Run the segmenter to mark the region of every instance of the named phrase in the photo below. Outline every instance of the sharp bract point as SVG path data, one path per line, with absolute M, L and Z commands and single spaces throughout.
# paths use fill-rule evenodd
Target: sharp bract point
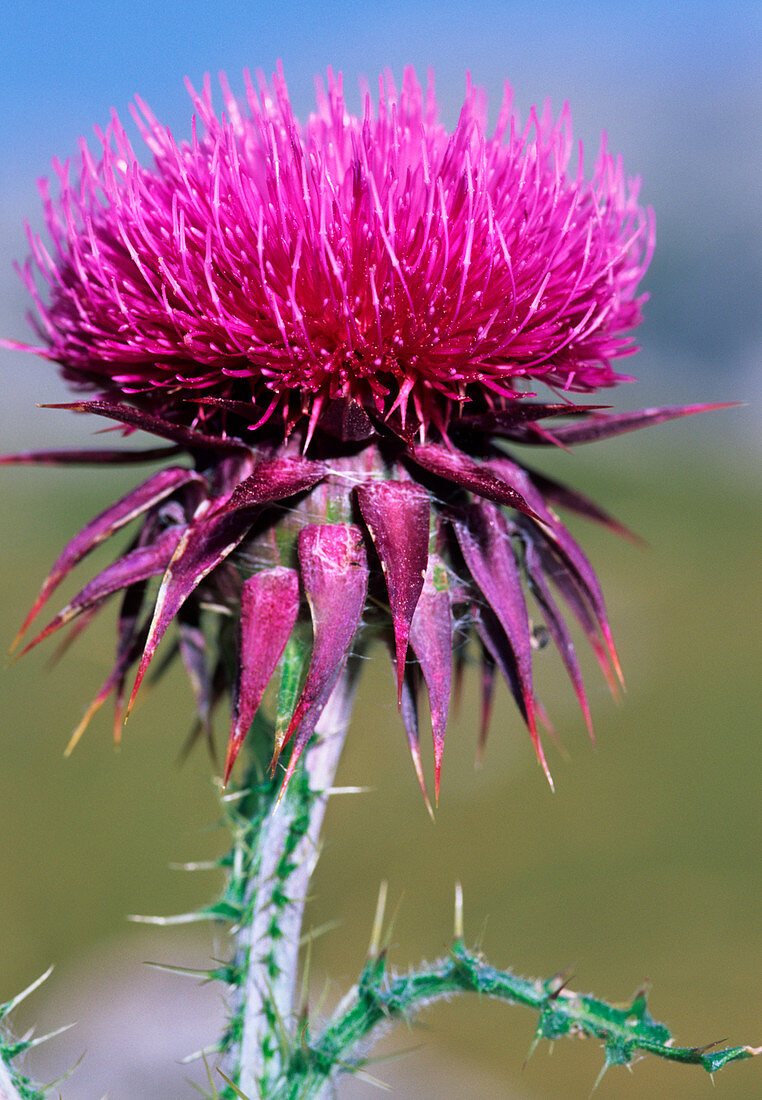
M 526 569 L 531 589 L 542 610 L 546 625 L 558 649 L 571 681 L 586 723 L 591 739 L 594 739 L 592 721 L 579 664 L 571 635 L 555 603 L 536 548 L 528 539 L 524 547 Z
M 517 509 L 532 518 L 539 518 L 520 493 L 513 485 L 487 467 L 474 461 L 464 454 L 438 445 L 413 445 L 410 449 L 410 456 L 415 464 L 488 500 Z
M 495 135 L 486 134 L 484 96 L 469 84 L 457 125 L 451 133 L 438 123 L 433 92 L 425 99 L 411 69 L 398 93 L 388 80 L 360 119 L 346 109 L 339 79 L 304 126 L 293 118 L 283 77 L 251 87 L 241 107 L 225 90 L 225 114 L 216 113 L 209 84 L 191 98 L 201 127 L 190 142 L 176 141 L 140 102 L 136 118 L 153 163 L 141 163 L 114 114 L 97 159 L 83 150 L 78 176 L 57 165 L 59 195 L 43 190 L 52 250 L 35 237 L 22 275 L 37 308 L 42 355 L 88 398 L 53 407 L 104 418 L 113 434 L 149 433 L 164 444 L 147 450 L 29 451 L 0 461 L 43 464 L 109 463 L 184 458 L 152 475 L 90 522 L 60 553 L 23 627 L 28 625 L 64 578 L 95 548 L 133 522 L 139 533 L 32 641 L 31 646 L 73 620 L 79 628 L 117 591 L 123 591 L 114 665 L 85 718 L 113 692 L 120 722 L 127 675 L 138 664 L 130 705 L 159 644 L 173 623 L 203 726 L 224 691 L 234 696 L 225 780 L 279 662 L 282 669 L 272 763 L 292 740 L 286 784 L 366 623 L 391 645 L 400 705 L 416 773 L 425 793 L 419 746 L 416 688 L 425 682 L 431 709 L 437 798 L 450 697 L 455 634 L 476 633 L 483 653 L 483 745 L 496 670 L 507 680 L 547 774 L 539 738 L 525 585 L 532 587 L 589 727 L 591 719 L 575 651 L 554 592 L 581 626 L 613 688 L 620 673 L 600 586 L 586 555 L 549 506 L 557 503 L 626 534 L 597 504 L 526 467 L 502 446 L 575 445 L 720 406 L 686 406 L 612 415 L 603 404 L 572 405 L 560 397 L 596 391 L 622 380 L 611 364 L 633 350 L 630 333 L 640 319 L 638 284 L 650 260 L 654 225 L 618 161 L 603 150 L 589 179 L 570 163 L 569 117 L 533 112 L 523 128 L 505 104 Z M 554 400 L 530 400 L 545 382 Z
M 42 406 L 47 408 L 94 414 L 116 421 L 124 426 L 142 431 L 167 439 L 192 452 L 209 452 L 217 454 L 246 452 L 245 446 L 240 440 L 219 435 L 208 435 L 189 427 L 119 401 L 95 400 Z M 127 400 L 135 397 L 135 391 L 128 387 L 123 393 Z M 176 406 L 178 402 L 176 397 L 171 404 Z M 124 452 L 129 458 L 130 452 Z
M 539 760 L 552 786 L 552 783 L 536 727 L 536 708 L 532 678 L 530 628 L 522 586 L 511 542 L 511 531 L 502 513 L 489 502 L 480 502 L 468 508 L 463 518 L 454 521 L 455 533 L 466 564 L 487 604 L 482 620 L 484 627 L 483 640 L 508 680 L 524 716 Z M 494 620 L 497 630 L 490 628 L 490 620 Z
M 153 507 L 178 488 L 197 476 L 191 471 L 178 467 L 168 467 L 158 472 L 89 522 L 67 545 L 54 564 L 34 604 L 21 627 L 16 642 L 23 634 L 56 588 L 77 563 L 102 542 L 128 523 Z
M 232 767 L 266 689 L 290 636 L 298 615 L 300 598 L 298 573 L 292 569 L 279 567 L 256 573 L 242 585 L 239 634 L 238 676 L 233 695 L 233 715 L 224 773 L 224 783 L 227 784 Z
M 553 430 L 553 437 L 559 442 L 569 445 L 598 441 L 671 420 L 706 412 L 721 410 L 738 406 L 738 402 L 724 402 L 681 406 L 657 407 L 610 415 L 601 414 L 590 417 L 585 423 L 565 425 Z
M 400 711 L 416 776 L 429 814 L 433 818 L 433 811 L 426 787 L 420 751 L 417 690 L 418 684 L 418 678 L 417 671 L 414 665 L 408 663 L 403 676 L 400 703 Z M 392 654 L 393 663 L 396 668 L 396 655 Z
M 367 483 L 358 488 L 357 495 L 360 509 L 381 563 L 388 591 L 396 644 L 398 703 L 401 703 L 402 683 L 411 624 L 423 586 L 428 558 L 430 515 L 429 495 L 424 488 L 414 483 L 387 480 Z
M 423 587 L 411 625 L 410 641 L 419 661 L 428 692 L 431 714 L 435 767 L 435 798 L 438 803 L 442 760 L 451 691 L 453 636 L 452 595 L 446 582 L 447 571 L 443 561 L 433 554 L 429 560 Z
M 345 664 L 364 609 L 368 580 L 367 558 L 362 533 L 356 526 L 347 524 L 306 525 L 301 531 L 298 540 L 300 571 L 311 614 L 314 634 L 311 660 L 306 680 L 284 740 L 284 745 L 295 735 L 295 742 L 283 784 L 284 789 Z
M 237 484 L 228 499 L 198 514 L 181 539 L 163 577 L 148 638 L 128 707 L 128 713 L 159 641 L 189 596 L 202 580 L 231 554 L 249 532 L 257 512 L 263 505 L 290 497 L 312 486 L 325 475 L 322 465 L 300 458 L 285 457 L 261 462 L 252 474 Z
M 84 587 L 74 598 L 24 649 L 25 653 L 51 634 L 91 607 L 100 607 L 108 597 L 130 585 L 163 572 L 166 567 L 183 535 L 182 529 L 174 527 L 165 531 L 153 544 L 133 550 L 104 570 Z

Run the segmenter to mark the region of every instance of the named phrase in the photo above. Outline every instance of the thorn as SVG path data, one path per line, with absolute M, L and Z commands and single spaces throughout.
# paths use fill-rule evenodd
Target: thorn
M 455 882 L 454 926 L 454 937 L 456 941 L 462 941 L 464 936 L 463 901 L 463 896 L 462 885 L 459 880 Z
M 527 723 L 531 739 L 534 746 L 538 762 L 544 773 L 552 793 L 556 793 L 552 777 L 540 740 L 536 725 L 535 711 L 531 694 L 526 701 L 527 705 Z
M 590 1093 L 590 1097 L 594 1094 L 609 1067 L 609 1063 L 605 1061 L 594 1083 Z
M 703 1045 L 691 1048 L 695 1053 L 701 1055 L 719 1046 L 728 1041 L 728 1037 L 721 1038 L 723 1039 L 713 1041 Z
M 574 975 L 575 966 L 572 965 L 556 973 L 545 983 L 548 990 L 548 995 L 550 1000 L 556 1000 L 560 995 Z
M 202 1052 L 201 1056 L 203 1060 L 208 1082 L 212 1090 L 209 1097 L 205 1096 L 205 1100 L 213 1100 L 217 1095 L 217 1091 L 210 1067 L 204 1052 Z M 194 1089 L 195 1087 L 200 1094 L 202 1090 L 199 1086 L 194 1084 Z
M 315 845 L 311 854 L 304 860 L 308 867 L 308 879 L 311 881 L 313 874 L 323 852 L 323 844 L 322 841 Z
M 187 913 L 163 917 L 162 916 L 140 915 L 128 915 L 126 919 L 132 922 L 148 924 L 164 927 L 194 923 L 212 919 L 211 915 L 203 911 L 194 911 Z
M 335 919 L 323 923 L 315 928 L 312 928 L 301 936 L 299 942 L 300 947 L 311 944 L 315 940 L 328 933 L 342 926 L 343 921 Z
M 386 880 L 382 880 L 380 886 L 367 956 L 370 960 L 378 957 L 381 947 L 381 940 L 384 916 L 386 904 L 388 884 Z
M 241 800 L 251 793 L 251 788 L 243 788 L 221 794 L 221 801 L 225 803 L 233 803 Z
M 526 1056 L 522 1065 L 522 1073 L 526 1070 L 527 1065 L 538 1045 L 541 1038 L 541 1033 L 538 1029 L 534 1035 Z
M 542 769 L 551 791 L 551 793 L 555 793 L 555 788 L 553 779 L 543 755 L 543 758 L 537 761 Z
M 75 1022 L 62 1026 L 44 1035 L 37 1037 L 26 1042 L 26 1050 L 34 1048 L 68 1031 L 77 1025 Z
M 422 1042 L 414 1045 L 392 1050 L 387 1053 L 375 1055 L 366 1059 L 362 1062 L 362 1067 L 375 1066 L 392 1061 L 396 1061 L 408 1055 L 417 1053 L 425 1049 L 427 1044 Z M 348 1072 L 352 1072 L 356 1067 L 347 1065 Z M 338 1063 L 342 1065 L 345 1063 Z
M 83 1052 L 74 1064 L 58 1078 L 45 1087 L 46 1092 L 52 1091 L 58 1085 L 66 1081 L 74 1074 L 81 1064 L 86 1056 L 86 1052 Z M 108 1100 L 107 1094 L 100 1100 Z
M 216 1054 L 220 1052 L 219 1042 L 197 1050 L 179 1059 L 179 1065 L 185 1065 L 189 1064 L 202 1058 L 206 1063 L 206 1054 Z
M 230 1087 L 233 1091 L 235 1095 L 240 1100 L 254 1100 L 250 1098 L 238 1088 L 232 1080 L 217 1066 L 217 1072 Z
M 11 1013 L 14 1009 L 41 986 L 48 979 L 54 968 L 52 964 L 43 974 L 21 992 L 9 1001 L 4 1004 L 0 1005 L 0 1020 Z
M 332 787 L 327 789 L 324 793 L 328 796 L 348 794 L 352 794 L 371 793 L 376 789 L 372 787 L 354 786 L 344 786 L 342 787 Z
M 189 872 L 203 870 L 215 870 L 219 869 L 221 865 L 219 861 L 213 860 L 208 861 L 201 861 L 181 863 L 171 862 L 167 865 L 169 869 L 177 871 L 187 871 Z
M 183 977 L 196 978 L 204 982 L 209 982 L 215 980 L 217 972 L 208 969 L 192 968 L 188 968 L 176 965 L 166 964 L 153 962 L 149 960 L 143 960 L 143 964 L 151 968 Z
M 651 986 L 650 980 L 646 979 L 637 990 L 633 998 L 632 1003 L 629 1009 L 628 1018 L 642 1019 L 647 1007 L 647 999 Z
M 13 663 L 17 660 L 19 655 L 14 656 L 14 652 L 19 644 L 25 632 L 26 624 L 24 624 L 17 633 L 6 653 L 6 658 L 9 662 Z
M 392 1086 L 364 1070 L 354 1070 L 354 1076 L 368 1084 L 380 1090 L 389 1092 L 394 1091 Z
M 104 700 L 96 698 L 89 706 L 82 719 L 72 734 L 63 754 L 64 758 L 68 758 L 71 755 L 88 726 L 92 718 L 101 705 Z
M 388 951 L 389 947 L 390 947 L 392 935 L 397 922 L 402 903 L 404 899 L 404 891 L 401 895 L 388 924 L 387 930 L 382 947 L 382 951 Z
M 626 691 L 626 686 L 620 662 L 610 629 L 605 622 L 602 626 L 602 631 L 611 664 L 622 691 Z
M 325 1014 L 325 1005 L 330 995 L 331 985 L 330 979 L 326 979 L 315 1005 L 315 1017 L 323 1017 Z

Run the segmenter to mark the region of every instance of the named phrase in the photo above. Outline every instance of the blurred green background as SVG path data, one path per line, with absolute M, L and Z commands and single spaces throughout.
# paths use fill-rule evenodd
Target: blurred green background
M 482 940 L 491 961 L 542 977 L 573 965 L 575 986 L 622 1002 L 650 978 L 653 1012 L 684 1042 L 762 1043 L 760 849 L 760 401 L 762 242 L 759 218 L 762 5 L 746 1 L 550 0 L 477 0 L 248 4 L 235 0 L 133 0 L 128 4 L 27 0 L 0 6 L 0 104 L 0 335 L 29 341 L 26 293 L 10 264 L 28 253 L 22 220 L 41 224 L 35 180 L 116 107 L 129 126 L 127 104 L 139 92 L 179 138 L 189 135 L 189 108 L 181 77 L 226 69 L 239 95 L 243 65 L 270 73 L 281 57 L 296 111 L 303 119 L 313 107 L 312 79 L 329 64 L 344 72 L 349 103 L 358 108 L 357 78 L 414 63 L 421 77 L 433 65 L 446 126 L 458 117 L 467 69 L 488 92 L 493 121 L 505 78 L 513 83 L 522 118 L 533 102 L 569 100 L 589 167 L 603 126 L 627 173 L 643 175 L 643 201 L 655 207 L 658 237 L 640 356 L 624 365 L 642 381 L 611 396 L 631 405 L 738 399 L 751 407 L 669 425 L 569 455 L 542 456 L 559 476 L 598 498 L 651 544 L 643 551 L 590 526 L 581 536 L 603 582 L 629 688 L 621 707 L 612 703 L 592 659 L 585 665 L 598 742 L 592 749 L 560 662 L 548 649 L 536 655 L 537 680 L 569 759 L 547 744 L 557 789 L 551 797 L 511 702 L 501 695 L 483 769 L 473 770 L 478 699 L 475 673 L 449 732 L 437 824 L 430 823 L 413 777 L 385 658 L 369 662 L 339 782 L 373 787 L 367 795 L 337 797 L 330 808 L 309 920 L 341 922 L 314 946 L 312 1004 L 335 1002 L 362 965 L 380 879 L 389 880 L 390 910 L 399 902 L 391 959 L 399 968 L 441 953 L 451 935 L 454 880 L 464 883 L 467 938 Z M 18 1026 L 80 1023 L 41 1052 L 31 1068 L 51 1080 L 87 1052 L 79 1071 L 59 1089 L 66 1100 L 171 1100 L 196 1095 L 175 1060 L 213 1040 L 223 1019 L 219 991 L 146 968 L 144 959 L 200 967 L 229 950 L 223 929 L 151 930 L 124 922 L 127 913 L 173 913 L 205 902 L 220 884 L 213 873 L 171 872 L 168 862 L 208 858 L 224 850 L 210 764 L 202 750 L 177 765 L 192 713 L 186 688 L 171 677 L 141 699 L 116 754 L 105 708 L 72 758 L 62 760 L 64 744 L 107 672 L 113 623 L 106 612 L 51 670 L 52 644 L 0 673 L 0 1002 L 56 962 L 53 977 L 18 1017 Z M 537 1051 L 522 1073 L 534 1021 L 524 1010 L 462 998 L 387 1036 L 384 1053 L 422 1047 L 372 1070 L 405 1098 L 587 1098 L 602 1063 L 598 1044 L 571 1041 Z M 0 648 L 9 643 L 66 538 L 140 476 L 138 471 L 28 470 L 0 470 Z M 33 405 L 67 398 L 51 369 L 31 357 L 4 351 L 0 450 L 85 444 L 93 425 Z M 645 1061 L 604 1077 L 596 1097 L 760 1097 L 762 1059 L 720 1072 L 715 1091 L 702 1071 Z M 342 1088 L 342 1100 L 376 1095 L 359 1081 Z
M 536 655 L 537 682 L 569 758 L 546 741 L 557 790 L 550 795 L 510 699 L 500 695 L 482 770 L 473 769 L 479 680 L 474 668 L 448 735 L 437 823 L 430 822 L 413 778 L 385 656 L 369 661 L 338 783 L 369 786 L 371 792 L 332 799 L 308 919 L 312 926 L 340 922 L 313 945 L 311 1003 L 316 1013 L 335 1002 L 362 966 L 380 880 L 389 881 L 390 911 L 399 904 L 390 959 L 399 968 L 441 953 L 452 934 L 453 882 L 463 882 L 467 940 L 481 940 L 491 962 L 542 977 L 573 965 L 573 986 L 622 1002 L 649 978 L 653 1014 L 670 1025 L 681 1044 L 762 1042 L 759 695 L 760 666 L 759 541 L 762 501 L 751 455 L 718 445 L 743 408 L 654 429 L 572 454 L 542 455 L 543 465 L 598 499 L 649 542 L 643 550 L 592 526 L 574 524 L 603 582 L 629 688 L 621 706 L 612 703 L 593 660 L 584 661 L 598 740 L 591 748 L 560 662 L 548 648 Z M 111 746 L 111 719 L 105 707 L 70 760 L 61 757 L 71 730 L 108 670 L 112 623 L 105 612 L 51 669 L 52 648 L 34 652 L 3 672 L 0 882 L 0 1002 L 15 993 L 53 962 L 58 969 L 16 1020 L 51 1027 L 77 1020 L 77 1027 L 41 1050 L 29 1067 L 51 1080 L 87 1052 L 82 1065 L 60 1091 L 66 1100 L 127 1100 L 193 1096 L 187 1077 L 204 1078 L 175 1060 L 214 1039 L 221 1020 L 220 990 L 146 968 L 145 960 L 200 967 L 228 952 L 224 929 L 151 930 L 125 923 L 126 913 L 179 913 L 214 896 L 216 873 L 180 874 L 168 862 L 210 858 L 223 850 L 210 762 L 202 746 L 178 764 L 192 713 L 181 678 L 171 675 L 145 696 L 128 724 L 120 752 Z M 465 998 L 425 1013 L 418 1026 L 393 1030 L 376 1053 L 395 1056 L 369 1069 L 405 1097 L 587 1097 L 603 1060 L 596 1042 L 566 1041 L 538 1049 L 522 1073 L 534 1022 L 527 1010 Z M 136 471 L 2 470 L 2 631 L 8 643 L 64 539 L 138 477 Z M 702 1071 L 645 1060 L 632 1072 L 609 1070 L 598 1097 L 708 1097 L 712 1085 Z M 718 1074 L 714 1095 L 742 1098 L 762 1095 L 762 1065 L 747 1062 Z M 374 1095 L 372 1085 L 353 1081 L 339 1094 L 348 1098 Z

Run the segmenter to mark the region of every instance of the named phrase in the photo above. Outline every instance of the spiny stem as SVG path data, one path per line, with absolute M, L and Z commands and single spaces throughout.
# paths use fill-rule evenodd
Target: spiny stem
M 43 1092 L 37 1089 L 30 1080 L 17 1070 L 12 1063 L 33 1047 L 38 1045 L 53 1035 L 35 1038 L 28 1037 L 16 1040 L 7 1032 L 4 1022 L 13 1012 L 18 1005 L 37 989 L 49 977 L 52 967 L 8 1002 L 0 1004 L 0 1100 L 42 1100 Z M 67 1028 L 62 1028 L 52 1034 L 58 1034 Z
M 317 725 L 313 739 L 280 802 L 280 778 L 254 784 L 236 812 L 239 827 L 232 856 L 231 877 L 228 892 L 240 901 L 233 931 L 237 947 L 229 975 L 232 988 L 232 1018 L 224 1043 L 226 1054 L 225 1071 L 247 1096 L 269 1095 L 272 1083 L 280 1078 L 290 1055 L 290 1037 L 295 1029 L 294 1007 L 302 920 L 310 880 L 317 859 L 319 833 L 346 734 L 356 682 L 356 671 L 351 665 L 339 679 Z
M 14 1078 L 17 1080 L 16 1073 L 11 1076 L 12 1070 L 2 1061 L 0 1061 L 0 1100 L 22 1100 L 22 1095 L 28 1096 L 33 1094 L 28 1093 L 22 1094 L 17 1090 Z M 40 1094 L 34 1094 L 35 1096 Z
M 499 970 L 486 963 L 479 954 L 468 950 L 461 939 L 454 940 L 447 958 L 396 977 L 387 973 L 385 951 L 369 959 L 356 987 L 349 993 L 327 1025 L 313 1039 L 306 1027 L 279 1082 L 267 1095 L 269 1100 L 317 1100 L 338 1073 L 361 1068 L 363 1057 L 378 1037 L 378 1032 L 395 1020 L 409 1019 L 423 1007 L 457 993 L 474 992 L 533 1009 L 540 1015 L 531 1050 L 542 1039 L 552 1040 L 573 1034 L 596 1038 L 605 1046 L 604 1070 L 612 1065 L 630 1065 L 641 1051 L 678 1063 L 699 1065 L 711 1074 L 731 1062 L 751 1058 L 762 1049 L 745 1046 L 716 1050 L 716 1042 L 702 1047 L 677 1048 L 667 1027 L 655 1021 L 647 1010 L 645 992 L 639 992 L 630 1006 L 619 1008 L 593 997 L 565 989 L 566 975 L 558 975 L 545 981 L 522 979 L 508 970 Z

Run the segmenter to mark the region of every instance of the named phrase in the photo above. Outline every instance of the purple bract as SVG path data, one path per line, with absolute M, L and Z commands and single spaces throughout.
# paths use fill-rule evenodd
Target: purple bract
M 141 429 L 163 442 L 147 451 L 27 452 L 1 462 L 45 463 L 172 461 L 89 523 L 60 554 L 20 632 L 24 633 L 62 580 L 98 545 L 130 525 L 130 541 L 28 645 L 32 646 L 71 621 L 77 629 L 120 592 L 115 663 L 84 720 L 113 692 L 120 724 L 130 669 L 138 665 L 129 705 L 165 633 L 173 625 L 203 725 L 221 695 L 232 693 L 233 711 L 225 779 L 294 632 L 308 641 L 303 680 L 273 749 L 273 768 L 288 743 L 287 782 L 347 661 L 380 634 L 395 665 L 398 700 L 421 787 L 417 694 L 424 684 L 430 701 L 437 795 L 453 678 L 470 635 L 482 661 L 485 723 L 497 670 L 509 685 L 549 779 L 537 725 L 545 718 L 532 684 L 532 651 L 538 615 L 561 655 L 589 728 L 590 715 L 572 637 L 557 600 L 581 627 L 613 687 L 619 668 L 602 596 L 592 565 L 550 506 L 568 507 L 625 534 L 625 530 L 588 499 L 524 465 L 515 449 L 531 444 L 568 447 L 701 410 L 707 405 L 610 415 L 599 405 L 572 405 L 568 392 L 592 392 L 621 380 L 611 363 L 634 350 L 629 332 L 641 318 L 637 286 L 650 258 L 654 226 L 618 162 L 603 148 L 587 181 L 580 149 L 574 170 L 568 108 L 554 121 L 548 108 L 519 126 L 507 91 L 493 136 L 485 134 L 485 97 L 471 86 L 452 134 L 437 121 L 436 102 L 407 70 L 399 96 L 387 76 L 375 107 L 367 94 L 361 117 L 346 112 L 340 79 L 331 77 L 306 127 L 294 121 L 283 77 L 247 84 L 244 109 L 223 82 L 225 113 L 215 114 L 208 82 L 197 96 L 191 141 L 179 144 L 140 101 L 134 114 L 154 164 L 139 162 L 115 114 L 101 139 L 99 160 L 83 145 L 79 174 L 57 164 L 59 195 L 43 190 L 52 249 L 36 237 L 22 275 L 37 307 L 43 356 L 58 363 L 65 379 L 95 396 L 60 407 L 117 421 L 126 435 Z M 538 381 L 550 386 L 553 400 L 528 401 Z

